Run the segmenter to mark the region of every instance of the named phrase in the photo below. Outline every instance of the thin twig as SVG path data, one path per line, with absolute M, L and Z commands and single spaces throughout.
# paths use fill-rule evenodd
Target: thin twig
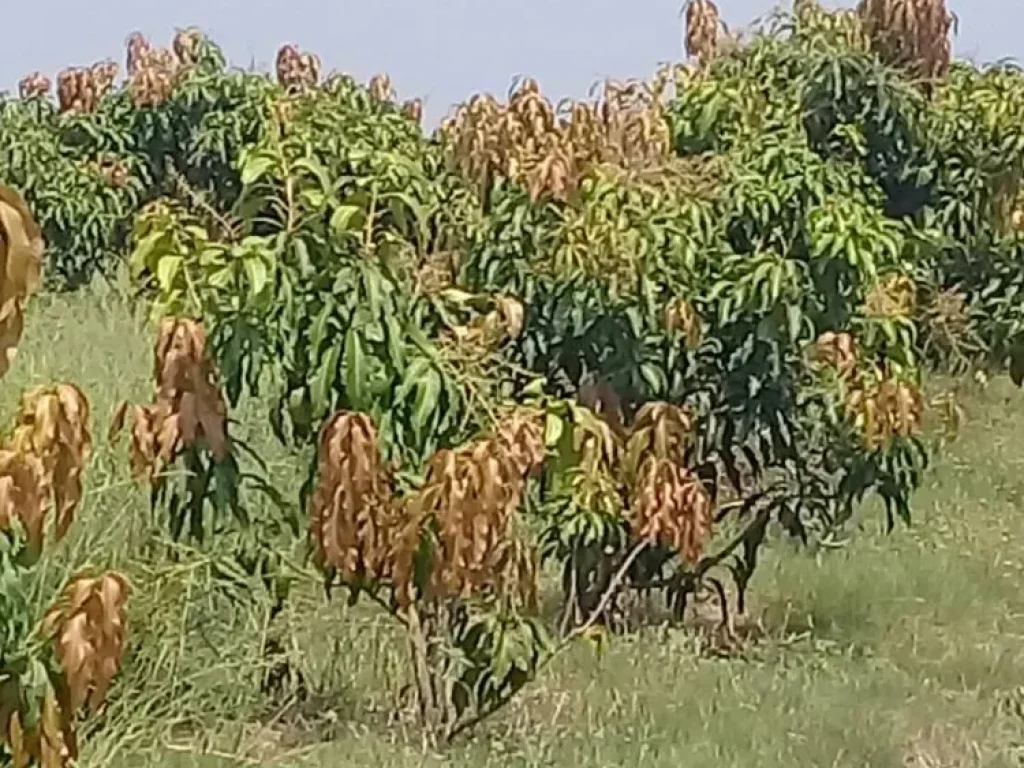
M 193 204 L 201 208 L 217 222 L 231 241 L 237 240 L 240 225 L 229 222 L 224 215 L 211 206 L 188 182 L 181 173 L 172 166 L 168 170 L 169 174 L 176 184 L 191 200 Z
M 560 644 L 555 650 L 556 654 L 575 639 L 583 634 L 596 623 L 614 598 L 634 561 L 651 543 L 645 539 L 636 544 L 622 563 L 610 581 L 598 604 L 584 623 L 573 630 Z
M 245 741 L 249 743 L 243 749 L 241 744 L 239 748 L 236 752 L 237 759 L 244 760 L 248 759 L 250 751 L 258 746 L 258 739 L 278 722 L 296 702 L 296 696 L 293 694 L 287 698 L 285 702 L 271 718 L 266 722 L 253 734 Z
M 559 634 L 564 637 L 568 635 L 571 625 L 577 617 L 578 581 L 578 573 L 577 562 L 579 546 L 578 542 L 574 541 L 573 548 L 569 563 L 570 573 L 570 578 L 569 593 L 560 627 Z
M 535 680 L 541 671 L 570 646 L 574 640 L 588 631 L 599 619 L 611 602 L 625 578 L 630 567 L 636 559 L 650 545 L 646 539 L 637 543 L 624 560 L 610 581 L 599 602 L 586 621 L 570 633 L 546 656 L 538 664 L 531 680 Z M 485 711 L 477 714 L 451 729 L 444 740 L 450 743 L 455 737 L 494 715 L 508 705 L 518 694 L 521 687 L 511 692 Z
M 727 595 L 723 583 L 717 578 L 708 576 L 707 580 L 712 586 L 716 592 L 719 599 L 720 617 L 721 615 L 719 629 L 725 633 L 730 642 L 734 640 L 734 635 L 728 603 Z

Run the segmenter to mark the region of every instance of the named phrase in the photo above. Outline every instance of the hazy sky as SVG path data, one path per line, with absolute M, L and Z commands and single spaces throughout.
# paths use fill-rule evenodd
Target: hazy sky
M 681 58 L 681 0 L 35 0 L 6 3 L 4 40 L 0 48 L 0 90 L 15 90 L 19 77 L 37 69 L 52 76 L 67 65 L 86 65 L 109 56 L 124 66 L 124 39 L 138 29 L 160 45 L 167 45 L 176 27 L 199 26 L 224 48 L 233 65 L 270 67 L 279 45 L 288 41 L 319 54 L 326 71 L 341 70 L 364 81 L 377 72 L 389 72 L 401 98 L 424 97 L 427 123 L 434 124 L 455 103 L 480 90 L 504 94 L 514 76 L 526 73 L 536 78 L 549 97 L 584 96 L 595 81 L 607 77 L 623 78 L 648 76 L 659 63 Z M 1020 0 L 951 0 L 950 7 L 961 19 L 955 54 L 979 61 L 1024 57 L 1024 2 Z M 716 0 L 724 18 L 731 26 L 743 26 L 776 5 L 775 0 Z

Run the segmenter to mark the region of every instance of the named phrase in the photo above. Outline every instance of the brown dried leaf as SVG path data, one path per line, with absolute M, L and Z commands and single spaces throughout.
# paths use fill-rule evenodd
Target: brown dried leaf
M 633 493 L 629 511 L 629 523 L 637 539 L 660 542 L 675 549 L 686 563 L 694 564 L 699 560 L 706 542 L 713 533 L 714 522 L 713 505 L 710 495 L 696 475 L 674 461 L 650 455 L 643 462 L 633 487 Z
M 703 335 L 703 330 L 701 318 L 691 304 L 684 297 L 678 297 L 666 305 L 665 312 L 665 324 L 668 329 L 682 333 L 685 340 L 686 349 L 693 350 L 700 346 Z
M 34 98 L 48 94 L 52 87 L 52 83 L 50 79 L 38 71 L 26 76 L 19 81 L 19 96 L 23 99 Z
M 166 48 L 154 48 L 140 33 L 134 33 L 129 39 L 127 45 L 127 57 L 128 87 L 135 108 L 155 107 L 167 101 L 190 63 L 182 60 L 176 51 Z M 187 58 L 191 41 L 191 31 L 186 31 L 181 39 L 175 38 L 174 45 L 182 48 Z
M 42 233 L 22 198 L 11 188 L 0 185 L 0 376 L 7 371 L 13 359 L 22 333 L 24 304 L 28 297 L 38 289 L 41 278 L 42 257 L 44 248 Z
M 861 434 L 864 447 L 868 450 L 876 450 L 888 444 L 896 438 L 905 438 L 918 434 L 922 426 L 924 410 L 924 398 L 919 388 L 915 385 L 876 371 L 870 378 L 866 376 L 852 386 L 847 393 L 845 407 L 848 420 L 858 428 Z
M 394 102 L 396 98 L 396 94 L 390 78 L 386 73 L 378 73 L 371 78 L 367 86 L 369 92 L 372 98 L 380 102 Z
M 927 83 L 946 76 L 951 62 L 950 34 L 955 18 L 947 9 L 945 0 L 861 0 L 857 7 L 857 14 L 874 51 L 889 64 L 905 69 L 914 77 Z
M 603 164 L 631 169 L 665 163 L 670 153 L 670 137 L 660 101 L 664 86 L 635 83 L 624 85 L 608 82 L 593 103 L 573 102 L 557 107 L 544 98 L 536 81 L 526 78 L 510 96 L 507 105 L 502 105 L 489 95 L 474 96 L 443 122 L 440 133 L 458 171 L 482 191 L 486 191 L 497 177 L 505 177 L 523 186 L 535 201 L 545 195 L 564 201 L 574 194 L 586 172 Z
M 180 64 L 186 67 L 194 66 L 198 62 L 199 46 L 202 41 L 202 34 L 196 29 L 191 28 L 177 31 L 173 39 L 172 45 L 172 49 Z
M 69 705 L 49 685 L 45 691 L 39 720 L 32 729 L 26 730 L 22 722 L 22 714 L 16 707 L 5 709 L 0 705 L 0 744 L 7 742 L 15 767 L 38 765 L 44 768 L 65 768 L 78 758 L 78 750 L 74 727 L 74 716 Z M 16 692 L 8 695 L 16 696 Z
M 65 536 L 83 493 L 83 472 L 92 448 L 89 403 L 83 391 L 73 384 L 61 384 L 53 387 L 38 387 L 24 394 L 15 417 L 15 428 L 5 447 L 9 450 L 38 459 L 43 469 L 46 486 L 52 491 L 56 520 L 55 534 L 58 541 Z
M 673 461 L 685 467 L 694 438 L 694 423 L 692 414 L 688 409 L 662 402 L 652 402 L 644 404 L 636 415 L 624 452 L 622 467 L 626 478 L 631 479 L 636 477 L 647 458 L 651 457 Z
M 403 103 L 402 108 L 402 112 L 408 117 L 417 123 L 421 123 L 423 115 L 423 104 L 422 100 L 418 98 L 414 98 Z
M 524 579 L 535 572 L 525 568 L 522 556 L 511 556 L 509 548 L 514 546 L 510 531 L 513 514 L 521 503 L 528 477 L 540 469 L 544 456 L 543 431 L 536 412 L 516 412 L 500 422 L 491 435 L 454 450 L 440 450 L 429 460 L 424 485 L 406 500 L 407 520 L 420 527 L 424 521 L 433 520 L 436 530 L 436 542 L 428 592 L 433 596 L 471 595 L 488 589 L 501 590 L 514 583 L 517 595 L 528 598 L 533 593 L 524 587 Z M 394 556 L 405 561 L 398 572 L 412 578 L 411 560 L 420 537 L 408 535 L 401 541 L 407 547 Z M 400 595 L 412 595 L 411 585 L 399 583 Z
M 316 87 L 320 79 L 321 67 L 319 58 L 314 54 L 301 52 L 296 46 L 289 44 L 281 47 L 278 52 L 275 65 L 277 79 L 280 85 L 289 91 L 296 92 L 307 91 Z
M 124 649 L 127 626 L 126 604 L 129 594 L 129 585 L 123 574 L 108 572 L 95 577 L 83 572 L 76 575 L 65 588 L 61 596 L 45 615 L 43 625 L 44 634 L 53 640 L 55 653 L 63 671 L 68 688 L 71 709 L 76 710 L 86 703 L 91 713 L 98 710 L 120 665 Z
M 61 114 L 67 113 L 88 114 L 95 111 L 100 101 L 112 88 L 118 73 L 118 64 L 108 60 L 94 64 L 90 67 L 77 67 L 67 68 L 58 73 L 57 82 L 58 108 Z
M 721 25 L 719 12 L 715 3 L 710 0 L 690 0 L 686 8 L 685 50 L 688 56 L 696 59 L 701 67 L 707 66 L 714 58 L 718 44 L 718 33 Z
M 42 462 L 38 457 L 8 449 L 0 449 L 0 530 L 10 530 L 12 522 L 18 521 L 23 529 L 30 552 L 37 556 L 42 550 L 44 541 L 46 517 L 51 490 L 47 482 L 47 474 Z
M 192 448 L 202 440 L 215 461 L 223 461 L 229 456 L 231 449 L 227 425 L 227 407 L 214 366 L 205 351 L 206 337 L 202 324 L 192 320 L 165 317 L 160 323 L 154 347 L 154 376 L 156 392 L 152 403 L 145 406 L 119 404 L 114 411 L 108 438 L 113 443 L 123 428 L 130 424 L 129 452 L 133 476 L 154 483 L 161 483 L 159 476 L 168 465 L 174 462 L 181 451 Z
M 888 276 L 882 280 L 869 291 L 864 303 L 864 311 L 868 316 L 886 318 L 904 318 L 912 316 L 916 306 L 917 286 L 911 278 L 905 275 L 896 274 Z
M 830 366 L 836 370 L 843 377 L 850 377 L 855 371 L 858 363 L 859 357 L 856 341 L 852 335 L 846 332 L 837 332 L 827 331 L 820 336 L 812 346 L 810 350 L 810 357 L 814 362 Z
M 366 579 L 379 581 L 391 577 L 394 565 L 392 554 L 396 540 L 402 529 L 399 510 L 392 497 L 390 478 L 384 466 L 374 425 L 364 413 L 339 412 L 326 422 L 319 433 L 317 482 L 311 499 L 310 532 L 318 566 L 335 568 L 344 583 L 353 583 Z

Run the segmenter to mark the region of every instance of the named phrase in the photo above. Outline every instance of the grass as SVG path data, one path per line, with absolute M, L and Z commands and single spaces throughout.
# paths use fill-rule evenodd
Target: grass
M 83 564 L 124 569 L 133 582 L 131 651 L 104 718 L 87 736 L 82 766 L 213 767 L 261 764 L 284 766 L 680 766 L 812 767 L 847 766 L 1011 766 L 1024 764 L 1024 720 L 1008 705 L 1024 708 L 1024 432 L 1024 396 L 1002 380 L 971 396 L 962 437 L 939 461 L 917 499 L 915 525 L 884 535 L 879 510 L 866 508 L 848 544 L 838 551 L 800 552 L 781 542 L 767 555 L 752 585 L 753 610 L 768 634 L 743 660 L 707 659 L 690 633 L 659 627 L 614 640 L 602 659 L 583 646 L 559 660 L 503 716 L 443 756 L 424 751 L 414 732 L 388 716 L 404 680 L 402 652 L 385 618 L 368 609 L 326 603 L 312 577 L 297 591 L 282 620 L 290 651 L 312 690 L 309 702 L 283 710 L 259 697 L 259 641 L 266 628 L 266 606 L 257 601 L 240 608 L 211 586 L 211 554 L 184 552 L 177 562 L 150 560 L 141 554 L 160 530 L 149 515 L 145 494 L 129 481 L 125 455 L 103 438 L 116 401 L 147 399 L 151 337 L 137 318 L 110 296 L 39 299 L 32 308 L 22 349 L 0 395 L 7 414 L 24 387 L 67 379 L 82 385 L 94 405 L 95 451 L 86 500 L 72 535 L 55 549 L 46 564 L 46 581 L 55 585 Z M 277 483 L 291 493 L 303 464 L 276 446 L 254 405 L 242 413 L 245 434 L 270 459 Z

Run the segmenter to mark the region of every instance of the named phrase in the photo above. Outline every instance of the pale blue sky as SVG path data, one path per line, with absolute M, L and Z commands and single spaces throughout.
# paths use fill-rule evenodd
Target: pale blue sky
M 378 71 L 389 72 L 401 98 L 424 96 L 427 122 L 433 125 L 455 103 L 480 90 L 504 94 L 514 76 L 525 73 L 537 78 L 545 92 L 554 98 L 585 95 L 595 79 L 647 76 L 661 62 L 681 58 L 680 0 L 248 0 L 35 0 L 10 3 L 4 15 L 5 38 L 0 48 L 0 90 L 15 90 L 19 77 L 37 69 L 53 77 L 63 66 L 88 64 L 109 56 L 124 65 L 124 40 L 132 30 L 140 30 L 158 44 L 167 45 L 175 27 L 198 26 L 223 46 L 233 65 L 270 67 L 279 44 L 290 41 L 319 54 L 326 70 L 340 70 L 365 80 Z M 960 18 L 960 33 L 955 43 L 956 55 L 984 62 L 1009 57 L 1024 60 L 1024 0 L 952 0 L 951 8 Z M 717 0 L 723 16 L 731 26 L 743 26 L 775 5 L 774 0 Z

